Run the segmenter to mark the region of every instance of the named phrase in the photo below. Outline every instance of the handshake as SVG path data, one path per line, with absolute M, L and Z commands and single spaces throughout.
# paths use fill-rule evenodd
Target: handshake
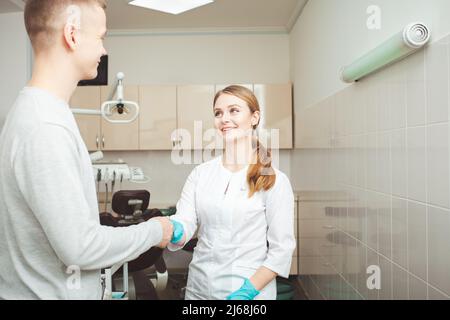
M 163 233 L 162 237 L 162 241 L 156 246 L 163 249 L 167 247 L 170 242 L 175 244 L 180 242 L 182 240 L 184 232 L 183 227 L 179 222 L 173 221 L 166 217 L 156 217 L 152 219 L 158 220 L 161 224 Z

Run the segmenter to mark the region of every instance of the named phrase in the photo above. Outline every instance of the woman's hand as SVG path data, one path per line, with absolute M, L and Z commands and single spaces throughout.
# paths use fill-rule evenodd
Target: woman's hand
M 229 295 L 226 299 L 229 300 L 252 300 L 261 292 L 257 290 L 261 290 L 270 282 L 276 278 L 277 274 L 271 270 L 263 266 L 262 265 L 250 279 L 246 279 L 243 286 L 238 290 Z
M 253 285 L 249 279 L 245 279 L 244 283 L 239 290 L 236 291 L 227 296 L 226 300 L 252 300 L 260 293 Z
M 184 236 L 184 230 L 183 225 L 179 222 L 175 220 L 170 220 L 173 225 L 173 234 L 170 242 L 174 244 L 181 244 L 181 239 L 182 241 L 185 237 Z

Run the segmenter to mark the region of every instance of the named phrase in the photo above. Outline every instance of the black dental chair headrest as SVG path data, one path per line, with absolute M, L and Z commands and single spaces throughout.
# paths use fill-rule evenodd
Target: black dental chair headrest
M 141 200 L 142 202 L 138 209 L 144 211 L 148 208 L 150 197 L 150 193 L 146 190 L 122 190 L 114 193 L 112 201 L 112 210 L 123 215 L 133 215 L 136 206 L 129 203 L 130 200 Z

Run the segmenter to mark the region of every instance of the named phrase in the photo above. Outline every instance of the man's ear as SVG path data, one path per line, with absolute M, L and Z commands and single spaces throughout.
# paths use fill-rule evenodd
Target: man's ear
M 64 28 L 64 40 L 66 47 L 72 51 L 78 46 L 79 42 L 79 29 L 74 24 L 70 23 L 66 23 L 65 27 Z

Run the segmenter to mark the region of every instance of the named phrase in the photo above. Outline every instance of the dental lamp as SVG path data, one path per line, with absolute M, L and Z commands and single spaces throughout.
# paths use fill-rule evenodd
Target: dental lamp
M 124 90 L 123 85 L 124 73 L 120 72 L 116 75 L 117 81 L 115 85 L 112 89 L 108 97 L 108 100 L 104 102 L 101 106 L 100 110 L 81 109 L 77 108 L 71 108 L 72 113 L 76 114 L 85 115 L 100 115 L 107 121 L 114 124 L 123 124 L 130 123 L 136 120 L 139 114 L 139 106 L 136 102 L 128 101 L 124 100 Z M 130 109 L 134 109 L 135 112 L 132 118 L 127 120 L 114 120 L 109 117 L 116 113 L 121 115 L 130 113 Z M 115 95 L 116 99 L 114 100 Z

